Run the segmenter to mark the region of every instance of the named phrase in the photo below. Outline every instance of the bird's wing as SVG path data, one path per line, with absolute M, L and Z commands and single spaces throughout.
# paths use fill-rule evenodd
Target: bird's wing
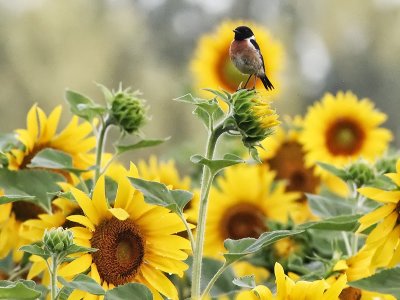
M 260 50 L 260 48 L 258 44 L 255 39 L 250 39 L 250 41 L 257 51 L 260 56 L 261 60 L 262 60 L 262 64 L 264 73 L 265 73 L 265 69 L 264 60 Z

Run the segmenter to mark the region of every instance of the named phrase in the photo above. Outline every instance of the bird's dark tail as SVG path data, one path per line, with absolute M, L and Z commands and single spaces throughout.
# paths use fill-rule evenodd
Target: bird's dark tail
M 266 75 L 264 75 L 258 78 L 262 79 L 261 80 L 264 86 L 267 90 L 271 90 L 275 88 L 274 87 L 272 83 L 270 81 Z

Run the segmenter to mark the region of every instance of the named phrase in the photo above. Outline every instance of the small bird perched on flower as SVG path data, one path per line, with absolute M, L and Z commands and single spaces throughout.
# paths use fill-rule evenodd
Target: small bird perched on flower
M 255 76 L 254 87 L 255 85 L 256 77 L 260 78 L 263 84 L 267 90 L 272 90 L 274 87 L 266 75 L 263 57 L 260 51 L 259 45 L 257 43 L 254 35 L 252 31 L 249 27 L 245 26 L 240 26 L 233 30 L 234 34 L 235 32 L 234 39 L 230 46 L 229 53 L 231 60 L 236 67 L 239 71 L 245 74 L 250 74 L 250 75 L 245 84 L 244 87 L 245 88 L 250 79 L 253 75 Z

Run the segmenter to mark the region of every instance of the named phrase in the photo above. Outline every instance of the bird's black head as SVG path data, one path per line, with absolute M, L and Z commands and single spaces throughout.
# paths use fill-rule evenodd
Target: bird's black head
M 252 31 L 249 27 L 245 26 L 240 26 L 233 30 L 235 33 L 234 39 L 237 40 L 243 40 L 249 38 L 254 35 Z

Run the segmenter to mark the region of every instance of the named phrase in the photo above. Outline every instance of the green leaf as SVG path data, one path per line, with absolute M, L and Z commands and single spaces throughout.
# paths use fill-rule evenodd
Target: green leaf
M 74 244 L 72 245 L 66 249 L 65 254 L 68 255 L 75 253 L 89 253 L 98 251 L 98 249 L 94 248 L 92 248 L 80 246 Z
M 247 238 L 236 240 L 228 239 L 224 241 L 224 246 L 229 251 L 223 255 L 228 263 L 232 263 L 244 257 L 245 256 L 256 252 L 267 246 L 272 244 L 278 240 L 304 232 L 304 230 L 275 230 L 277 231 L 263 233 L 258 239 L 251 238 Z
M 20 281 L 16 282 L 6 281 L 0 281 L 0 299 L 11 300 L 28 300 L 32 299 L 33 300 L 37 299 L 41 296 L 41 292 L 34 289 L 36 283 L 32 281 Z
M 42 242 L 39 242 L 35 244 L 25 245 L 19 248 L 19 250 L 35 255 L 42 257 L 44 259 L 50 258 L 51 254 L 42 248 L 43 244 Z
M 99 83 L 96 83 L 96 84 L 101 90 L 104 96 L 106 101 L 108 104 L 112 104 L 112 102 L 114 98 L 113 94 L 108 88 L 103 85 Z
M 148 181 L 137 178 L 129 178 L 133 186 L 140 191 L 144 195 L 144 199 L 147 203 L 160 206 L 165 207 L 176 213 L 181 214 L 184 208 L 189 201 L 193 198 L 193 194 L 187 191 L 181 190 L 170 190 L 163 184 L 158 182 Z
M 363 214 L 357 214 L 355 215 L 345 215 L 337 216 L 319 221 L 305 223 L 300 225 L 295 228 L 301 230 L 312 229 L 326 230 L 341 231 L 355 231 L 359 226 L 358 220 Z
M 34 196 L 29 195 L 25 194 L 15 194 L 11 195 L 6 195 L 0 196 L 0 204 L 4 204 L 16 201 L 31 201 L 36 199 L 36 197 Z
M 151 292 L 145 285 L 137 283 L 129 283 L 127 284 L 121 285 L 110 290 L 106 292 L 105 296 L 105 300 L 127 300 L 125 299 L 134 300 L 152 300 L 153 296 Z
M 334 166 L 333 165 L 322 162 L 317 162 L 318 165 L 325 170 L 334 175 L 340 178 L 345 181 L 346 181 L 348 176 L 346 171 L 339 169 Z
M 28 167 L 33 168 L 42 168 L 62 170 L 65 170 L 77 173 L 86 171 L 84 170 L 80 170 L 73 167 L 73 161 L 71 156 L 65 152 L 50 148 L 47 148 L 37 153 L 28 166 Z
M 214 175 L 224 168 L 241 163 L 242 163 L 246 162 L 241 158 L 233 154 L 225 154 L 223 158 L 223 159 L 210 160 L 198 154 L 191 156 L 190 160 L 195 164 L 206 165 Z
M 58 276 L 57 278 L 60 283 L 64 286 L 75 290 L 76 289 L 88 292 L 88 293 L 96 295 L 103 295 L 106 293 L 105 292 L 101 285 L 100 285 L 93 279 L 89 276 L 82 274 L 78 274 L 72 281 L 68 281 L 62 277 Z
M 0 169 L 0 186 L 4 191 L 6 198 L 3 198 L 3 201 L 8 202 L 22 200 L 32 202 L 42 207 L 47 211 L 51 211 L 51 203 L 52 197 L 47 193 L 53 193 L 58 192 L 60 188 L 57 183 L 66 180 L 62 175 L 44 170 L 39 170 L 27 169 L 16 171 L 12 171 L 5 169 Z M 18 198 L 19 194 L 23 197 Z
M 242 288 L 252 289 L 255 288 L 256 285 L 255 280 L 255 276 L 253 275 L 249 275 L 241 277 L 238 278 L 234 278 L 234 280 L 232 282 L 236 285 Z
M 121 154 L 128 151 L 142 148 L 151 147 L 161 144 L 169 140 L 171 138 L 169 137 L 162 139 L 154 139 L 142 140 L 136 143 L 128 145 L 116 145 L 114 146 L 118 154 Z
M 65 97 L 66 101 L 70 104 L 70 108 L 73 113 L 78 116 L 90 122 L 94 117 L 104 114 L 106 110 L 106 108 L 93 102 L 91 99 L 86 96 L 70 90 L 65 91 Z
M 218 90 L 207 88 L 203 89 L 215 95 L 216 96 L 222 98 L 220 99 L 226 102 L 229 103 L 229 98 L 230 100 L 231 96 L 232 95 L 225 91 L 222 92 Z
M 353 287 L 365 290 L 377 292 L 385 294 L 389 294 L 393 295 L 396 299 L 400 299 L 400 284 L 399 286 L 400 278 L 400 267 L 395 267 L 397 268 L 387 269 L 383 270 L 369 277 L 361 279 L 356 281 L 350 282 L 348 284 Z
M 310 207 L 313 213 L 318 216 L 323 218 L 327 217 L 331 217 L 343 215 L 351 215 L 356 204 L 354 200 L 346 199 L 331 195 L 326 196 L 320 195 L 306 194 Z
M 18 144 L 19 142 L 17 139 L 15 134 L 9 133 L 1 133 L 0 136 L 0 150 L 6 152 L 10 150 Z

